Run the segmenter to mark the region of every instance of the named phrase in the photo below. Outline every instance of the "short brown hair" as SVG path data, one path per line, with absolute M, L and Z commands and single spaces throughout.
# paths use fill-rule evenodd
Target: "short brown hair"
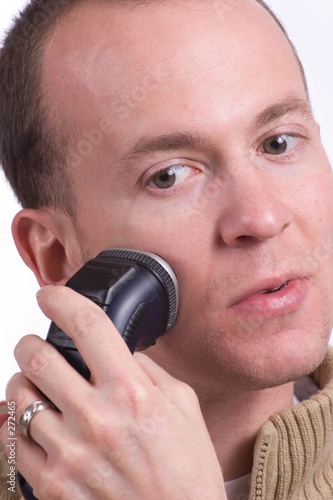
M 0 55 L 0 162 L 18 200 L 24 208 L 57 208 L 75 219 L 75 203 L 71 185 L 69 168 L 67 168 L 68 150 L 68 138 L 53 115 L 51 119 L 46 99 L 43 95 L 41 72 L 44 42 L 58 21 L 82 0 L 31 0 L 30 4 L 17 17 L 3 44 Z M 303 68 L 295 49 L 282 25 L 263 0 L 256 0 L 274 19 L 288 40 L 294 52 L 307 90 L 306 81 Z M 117 3 L 141 4 L 159 3 L 154 0 L 101 0 Z M 160 0 L 161 3 L 169 0 Z

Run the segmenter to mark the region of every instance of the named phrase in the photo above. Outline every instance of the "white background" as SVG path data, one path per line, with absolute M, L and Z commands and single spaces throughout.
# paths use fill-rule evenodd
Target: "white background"
M 36 304 L 35 293 L 38 288 L 37 283 L 31 271 L 27 269 L 21 261 L 12 241 L 10 228 L 12 219 L 19 208 L 2 176 L 0 174 L 0 269 L 1 275 L 0 298 L 1 309 L 0 320 L 0 400 L 4 398 L 6 384 L 11 375 L 18 369 L 13 356 L 13 349 L 20 337 L 28 333 L 35 333 L 45 337 L 48 327 L 49 321 L 45 319 Z M 307 74 L 312 102 L 316 118 L 321 127 L 323 141 L 332 164 L 333 158 L 333 141 L 329 139 L 333 136 L 333 101 L 332 97 L 333 83 L 332 63 L 333 45 L 333 36 L 332 29 L 333 13 L 332 0 L 270 0 L 269 4 L 282 20 L 290 35 L 299 53 Z M 0 11 L 0 23 L 1 39 L 5 29 L 9 26 L 12 17 L 28 0 L 1 0 Z

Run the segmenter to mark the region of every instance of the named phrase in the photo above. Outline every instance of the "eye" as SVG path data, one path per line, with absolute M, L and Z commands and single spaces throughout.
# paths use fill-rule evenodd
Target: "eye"
M 265 139 L 262 145 L 262 152 L 266 154 L 278 156 L 276 155 L 282 155 L 287 154 L 297 146 L 301 139 L 297 136 L 286 134 L 278 134 L 280 135 L 275 135 Z
M 198 170 L 194 168 L 190 167 L 186 165 L 177 164 L 161 170 L 154 174 L 150 180 L 149 185 L 161 189 L 167 189 L 177 185 L 184 181 L 193 174 L 198 172 Z

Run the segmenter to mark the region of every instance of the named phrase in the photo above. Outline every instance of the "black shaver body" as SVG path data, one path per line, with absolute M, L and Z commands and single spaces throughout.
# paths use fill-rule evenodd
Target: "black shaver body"
M 170 330 L 176 319 L 178 307 L 178 285 L 176 276 L 170 265 L 163 258 L 151 253 L 125 249 L 113 249 L 104 251 L 86 264 L 67 282 L 67 286 L 84 295 L 100 306 L 110 318 L 132 353 L 136 350 L 142 350 L 154 344 L 157 338 Z M 77 350 L 73 341 L 52 322 L 46 338 L 86 380 L 90 380 L 90 372 L 85 362 Z M 37 500 L 33 494 L 32 488 L 19 473 L 19 482 L 23 497 L 27 500 Z

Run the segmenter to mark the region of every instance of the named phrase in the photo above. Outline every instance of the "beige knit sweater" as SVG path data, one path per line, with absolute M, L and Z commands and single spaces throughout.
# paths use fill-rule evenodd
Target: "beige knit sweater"
M 329 348 L 324 361 L 312 375 L 313 380 L 320 388 L 319 392 L 307 400 L 270 418 L 258 434 L 255 447 L 250 500 L 333 500 L 333 349 Z
M 311 377 L 320 389 L 315 395 L 299 404 L 269 419 L 259 433 L 255 445 L 250 500 L 333 500 L 333 349 L 330 348 L 323 362 Z M 0 500 L 18 500 L 20 496 L 18 487 L 15 494 L 8 491 L 7 476 L 9 471 L 7 458 L 3 447 L 0 447 Z

